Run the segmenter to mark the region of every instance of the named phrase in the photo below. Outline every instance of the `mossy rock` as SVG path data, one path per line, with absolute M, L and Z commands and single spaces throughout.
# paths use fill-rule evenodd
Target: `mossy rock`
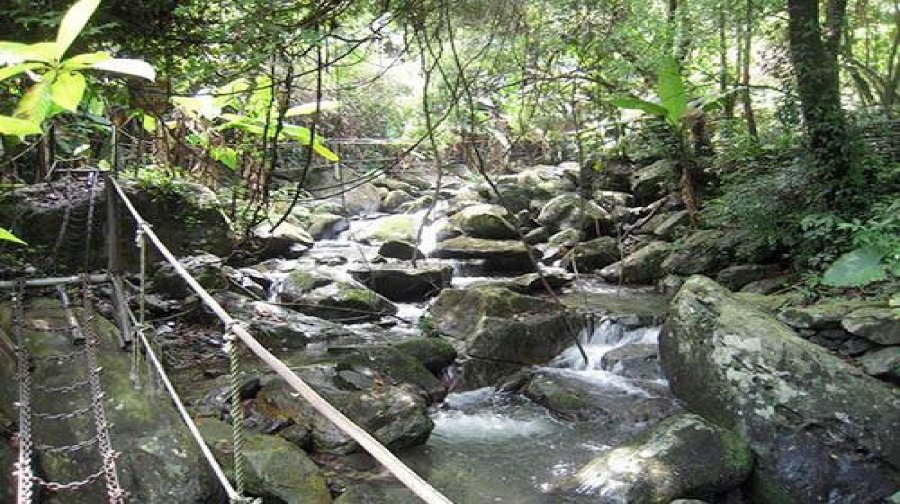
M 356 234 L 353 238 L 361 242 L 367 243 L 382 242 L 394 240 L 413 242 L 415 239 L 417 228 L 415 218 L 409 215 L 393 215 L 377 219 L 365 228 Z
M 423 338 L 414 338 L 395 343 L 392 346 L 401 352 L 417 360 L 431 372 L 437 374 L 447 366 L 453 363 L 457 356 L 455 348 L 449 343 L 440 338 L 434 337 L 425 337 Z

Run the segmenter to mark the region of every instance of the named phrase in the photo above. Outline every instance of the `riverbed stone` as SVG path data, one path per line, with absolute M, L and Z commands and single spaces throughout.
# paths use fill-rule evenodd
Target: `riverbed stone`
M 632 173 L 630 178 L 631 192 L 634 196 L 636 204 L 645 205 L 660 199 L 677 188 L 676 173 L 678 172 L 677 161 L 671 160 L 661 160 L 637 170 Z
M 668 240 L 682 236 L 690 226 L 690 215 L 687 209 L 666 214 L 666 218 L 653 229 L 653 234 L 665 240 Z
M 663 385 L 643 380 L 632 380 L 612 375 L 596 381 L 569 370 L 541 369 L 531 374 L 521 389 L 521 393 L 536 403 L 543 406 L 556 416 L 564 420 L 596 423 L 598 429 L 610 430 L 620 434 L 633 433 L 664 418 L 678 410 L 674 400 Z
M 412 338 L 392 344 L 393 348 L 417 360 L 431 372 L 436 375 L 454 362 L 457 356 L 457 352 L 451 344 L 438 337 L 422 337 L 418 338 Z
M 452 216 L 451 222 L 467 236 L 478 238 L 501 240 L 514 239 L 519 236 L 510 220 L 511 217 L 505 208 L 498 205 L 480 204 L 466 207 Z
M 276 436 L 250 433 L 245 435 L 242 452 L 245 460 L 244 471 L 247 493 L 250 495 L 276 499 L 287 504 L 326 504 L 332 501 L 326 479 L 320 468 L 300 448 L 280 437 Z M 197 423 L 204 437 L 226 474 L 233 478 L 234 470 L 232 427 L 227 423 L 209 418 L 200 418 Z
M 867 352 L 858 357 L 857 361 L 866 373 L 870 375 L 897 383 L 900 383 L 900 345 L 878 349 Z
M 271 258 L 297 258 L 314 245 L 315 240 L 303 226 L 293 222 L 286 221 L 279 224 L 274 230 L 271 223 L 265 222 L 258 225 L 251 230 L 251 241 L 245 246 L 259 262 Z
M 823 302 L 808 306 L 793 306 L 785 308 L 777 315 L 780 321 L 796 329 L 812 329 L 816 330 L 840 328 L 842 320 L 853 311 L 865 306 L 867 302 L 840 300 L 841 301 Z
M 378 250 L 378 255 L 387 258 L 399 259 L 406 261 L 417 259 L 424 259 L 425 255 L 411 242 L 399 240 L 390 240 L 382 243 Z
M 753 457 L 746 441 L 735 433 L 717 426 L 694 414 L 681 414 L 668 419 L 627 445 L 615 448 L 600 455 L 578 471 L 567 486 L 581 494 L 596 495 L 605 502 L 649 503 L 668 503 L 677 497 L 702 496 L 725 492 L 740 485 L 749 476 L 753 463 Z
M 642 247 L 636 251 L 628 255 L 620 261 L 611 264 L 600 270 L 600 276 L 611 282 L 623 281 L 627 283 L 642 284 L 648 284 L 665 276 L 662 266 L 671 250 L 671 244 L 659 241 L 654 241 Z
M 565 193 L 557 196 L 545 204 L 537 218 L 539 224 L 553 231 L 571 228 L 587 231 L 598 231 L 595 235 L 611 231 L 613 224 L 613 220 L 611 214 L 592 200 L 582 201 L 578 195 L 573 193 Z
M 354 282 L 336 281 L 325 286 L 313 289 L 299 299 L 292 302 L 290 308 L 305 314 L 337 322 L 350 323 L 374 320 L 397 313 L 396 305 L 383 296 L 365 287 Z
M 309 221 L 308 232 L 315 240 L 324 239 L 335 239 L 341 231 L 347 230 L 348 226 L 346 218 L 340 215 L 332 213 L 323 212 L 321 213 L 314 213 L 309 216 Z
M 612 349 L 603 355 L 601 359 L 601 368 L 613 373 L 630 378 L 653 380 L 662 379 L 662 372 L 659 364 L 658 345 L 654 344 L 629 344 Z
M 416 221 L 414 217 L 409 215 L 392 215 L 376 219 L 354 235 L 353 239 L 365 243 L 379 243 L 392 240 L 398 240 L 410 242 L 414 242 L 417 229 Z
M 753 499 L 759 502 L 874 502 L 892 495 L 900 485 L 900 392 L 868 376 L 816 345 L 802 339 L 791 329 L 761 309 L 738 300 L 733 294 L 706 277 L 692 276 L 671 302 L 669 319 L 660 340 L 661 363 L 674 393 L 690 410 L 736 432 L 749 441 L 758 461 L 749 485 Z
M 352 351 L 342 350 L 343 355 L 339 358 L 335 370 L 337 379 L 341 378 L 343 373 L 347 371 L 365 376 L 389 385 L 410 384 L 419 388 L 423 396 L 434 402 L 441 400 L 446 394 L 446 390 L 432 372 L 428 370 L 420 360 L 408 354 L 393 346 L 383 345 L 356 346 Z
M 433 423 L 427 414 L 427 402 L 418 387 L 410 384 L 391 385 L 373 377 L 368 388 L 343 381 L 344 389 L 335 380 L 335 371 L 333 367 L 323 366 L 306 366 L 294 369 L 308 384 L 339 410 L 385 445 L 392 449 L 399 449 L 424 443 L 428 438 L 433 427 Z M 361 450 L 356 442 L 314 409 L 285 383 L 279 380 L 265 385 L 257 397 L 256 406 L 261 413 L 273 419 L 279 419 L 300 429 L 309 431 L 312 444 L 309 448 L 312 452 L 343 454 L 351 453 Z
M 703 274 L 714 272 L 726 265 L 732 256 L 730 238 L 725 232 L 717 230 L 701 230 L 679 240 L 675 244 L 671 253 L 662 266 L 666 272 L 680 275 Z
M 410 193 L 401 189 L 390 190 L 384 197 L 379 208 L 381 212 L 391 212 L 395 211 L 404 204 L 411 202 L 415 199 Z
M 881 345 L 900 345 L 900 315 L 897 311 L 887 307 L 871 307 L 854 310 L 841 320 L 841 324 L 844 329 L 853 334 L 867 339 Z
M 436 248 L 430 256 L 437 258 L 452 259 L 485 259 L 485 269 L 490 271 L 525 272 L 534 270 L 534 264 L 528 249 L 522 242 L 513 240 L 493 240 L 465 237 L 455 237 L 438 243 Z
M 228 277 L 222 269 L 224 260 L 212 254 L 200 254 L 198 255 L 178 258 L 182 265 L 188 272 L 200 285 L 208 290 L 221 290 L 227 288 L 229 284 Z M 167 295 L 180 298 L 190 295 L 193 291 L 170 263 L 162 262 L 151 278 L 154 290 Z
M 720 271 L 716 276 L 716 281 L 731 290 L 736 291 L 750 283 L 777 275 L 780 270 L 780 266 L 774 265 L 746 264 L 730 266 Z
M 471 289 L 444 289 L 431 306 L 430 313 L 437 330 L 441 333 L 453 338 L 465 340 L 477 330 L 482 319 L 488 317 L 509 318 L 519 314 L 528 313 L 552 314 L 560 310 L 559 306 L 546 299 L 518 294 L 502 287 L 483 287 Z
M 580 243 L 573 248 L 570 252 L 570 260 L 578 272 L 584 273 L 599 270 L 616 262 L 621 258 L 621 253 L 616 239 L 611 237 L 601 237 L 595 239 Z
M 410 302 L 423 301 L 435 296 L 443 289 L 450 286 L 453 270 L 451 265 L 421 264 L 414 268 L 409 266 L 387 265 L 373 266 L 366 269 L 358 269 L 350 270 L 351 276 L 368 288 L 394 302 Z

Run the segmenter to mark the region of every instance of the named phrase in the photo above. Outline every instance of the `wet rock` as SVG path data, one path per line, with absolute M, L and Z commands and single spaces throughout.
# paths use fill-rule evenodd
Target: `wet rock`
M 630 179 L 630 188 L 637 204 L 646 205 L 663 197 L 677 188 L 676 175 L 679 171 L 677 161 L 667 160 L 660 160 L 650 165 L 633 172 Z
M 458 237 L 439 242 L 431 257 L 450 259 L 485 259 L 485 269 L 492 271 L 530 271 L 534 269 L 534 264 L 525 245 L 519 241 L 507 240 L 492 240 L 464 237 Z
M 833 329 L 840 328 L 842 320 L 853 311 L 865 305 L 867 302 L 851 301 L 840 301 L 836 302 L 825 302 L 809 306 L 799 306 L 786 308 L 779 313 L 778 317 L 780 321 L 796 329 Z
M 504 288 L 487 287 L 467 290 L 450 289 L 443 291 L 430 310 L 436 327 L 441 333 L 464 341 L 466 353 L 471 357 L 526 365 L 545 363 L 571 344 L 574 328 L 565 311 L 562 307 L 544 299 L 521 295 Z
M 339 215 L 331 213 L 313 213 L 309 218 L 309 223 L 308 232 L 315 240 L 324 239 L 335 239 L 343 231 L 349 228 L 346 219 Z
M 383 257 L 403 260 L 424 259 L 425 255 L 412 243 L 406 241 L 396 240 L 385 241 L 378 249 L 378 254 Z
M 617 208 L 626 207 L 631 207 L 634 198 L 630 193 L 618 191 L 601 190 L 594 193 L 594 200 L 605 209 L 612 211 Z
M 392 486 L 388 487 L 369 484 L 355 484 L 348 487 L 346 491 L 335 500 L 335 504 L 419 504 L 423 501 L 411 491 L 405 487 L 399 486 Z
M 183 257 L 179 259 L 183 267 L 207 290 L 219 290 L 227 288 L 229 284 L 228 277 L 222 269 L 224 261 L 220 258 L 211 254 L 201 254 L 195 256 Z M 167 262 L 162 262 L 152 277 L 153 287 L 155 291 L 179 298 L 186 297 L 194 292 L 188 285 L 176 272 L 173 266 Z
M 667 503 L 678 497 L 697 495 L 701 496 L 724 492 L 740 485 L 749 476 L 753 463 L 753 457 L 746 442 L 734 433 L 708 422 L 698 415 L 682 414 L 666 420 L 633 442 L 603 453 L 578 471 L 566 486 L 577 493 L 595 495 L 606 502 L 651 503 Z
M 688 211 L 683 210 L 666 214 L 666 218 L 653 229 L 653 234 L 663 239 L 667 240 L 682 236 L 690 225 L 690 216 Z
M 498 240 L 514 239 L 518 237 L 515 227 L 510 222 L 511 217 L 503 206 L 483 204 L 470 206 L 453 215 L 451 222 L 466 235 L 471 237 Z
M 860 356 L 857 361 L 866 373 L 873 376 L 895 382 L 900 384 L 900 347 L 895 346 L 875 350 L 867 352 Z
M 575 193 L 564 193 L 550 200 L 541 210 L 537 220 L 539 224 L 553 231 L 571 228 L 587 231 L 593 231 L 595 235 L 607 232 L 613 228 L 613 219 L 609 212 L 591 200 L 583 201 Z
M 726 265 L 732 256 L 733 245 L 730 237 L 726 233 L 716 230 L 703 230 L 694 233 L 676 242 L 671 254 L 662 265 L 665 272 L 683 275 L 700 274 L 714 272 Z
M 245 438 L 242 452 L 245 458 L 244 470 L 247 493 L 251 495 L 277 499 L 287 504 L 331 503 L 332 501 L 325 477 L 320 468 L 297 446 L 279 437 L 260 434 L 248 434 Z M 197 422 L 203 436 L 211 448 L 216 459 L 222 466 L 228 476 L 233 479 L 234 468 L 232 426 L 221 421 L 202 417 Z
M 315 241 L 305 228 L 295 223 L 285 221 L 273 230 L 272 224 L 265 222 L 258 225 L 251 231 L 251 241 L 247 246 L 250 253 L 260 261 L 272 258 L 295 258 L 300 256 L 311 247 Z
M 437 265 L 421 264 L 416 268 L 390 265 L 376 266 L 363 270 L 350 270 L 350 274 L 358 281 L 375 292 L 392 301 L 399 302 L 408 302 L 423 301 L 439 294 L 441 290 L 450 286 L 453 270 L 450 265 Z
M 623 432 L 633 432 L 656 422 L 675 412 L 678 408 L 664 386 L 651 382 L 630 380 L 610 374 L 593 379 L 568 370 L 542 369 L 533 373 L 521 389 L 521 393 L 538 404 L 545 407 L 556 416 L 566 420 L 598 423 L 598 429 L 604 426 Z
M 637 379 L 656 380 L 662 378 L 662 372 L 659 365 L 658 346 L 654 344 L 630 344 L 615 348 L 604 354 L 601 360 L 602 369 L 609 371 L 618 375 Z
M 393 346 L 374 345 L 356 347 L 349 351 L 343 350 L 344 355 L 340 356 L 335 370 L 337 374 L 336 379 L 341 378 L 342 374 L 347 371 L 368 377 L 373 383 L 360 388 L 359 383 L 352 385 L 361 390 L 372 387 L 375 380 L 379 380 L 386 385 L 410 384 L 420 389 L 420 393 L 432 403 L 440 400 L 448 393 L 433 373 L 426 368 L 421 361 Z
M 538 227 L 528 232 L 524 237 L 524 242 L 530 245 L 535 245 L 540 243 L 547 242 L 550 238 L 550 232 L 546 228 L 542 227 Z
M 373 378 L 371 387 L 361 390 L 354 386 L 349 390 L 343 389 L 334 382 L 335 370 L 325 367 L 305 367 L 296 369 L 306 382 L 338 409 L 381 442 L 393 450 L 425 443 L 434 425 L 427 414 L 427 403 L 417 386 L 406 384 L 396 386 L 387 384 Z M 317 412 L 282 381 L 275 381 L 263 387 L 256 401 L 257 407 L 262 413 L 272 418 L 284 419 L 295 425 L 295 429 L 309 430 L 312 441 L 313 452 L 345 454 L 361 450 L 357 443 Z
M 757 280 L 749 283 L 740 289 L 740 292 L 765 295 L 769 295 L 782 290 L 790 286 L 794 279 L 791 275 L 779 275 L 779 276 Z
M 402 205 L 410 202 L 414 200 L 414 197 L 404 190 L 391 190 L 384 198 L 380 206 L 379 210 L 385 212 L 391 212 L 397 210 Z
M 371 243 L 391 241 L 401 241 L 414 242 L 417 228 L 415 219 L 409 215 L 393 215 L 377 219 L 361 230 L 355 235 L 355 239 L 364 243 Z
M 631 175 L 634 171 L 634 167 L 628 163 L 617 159 L 604 161 L 594 176 L 595 185 L 598 189 L 622 192 L 631 192 Z
M 457 352 L 452 345 L 440 338 L 434 337 L 425 337 L 423 338 L 414 338 L 395 343 L 391 346 L 399 351 L 417 360 L 427 369 L 432 373 L 436 375 L 454 362 L 457 356 Z
M 854 310 L 841 320 L 841 326 L 849 332 L 881 345 L 900 345 L 900 316 L 897 311 L 887 307 L 872 307 Z
M 618 261 L 621 257 L 621 253 L 619 249 L 617 239 L 610 237 L 601 237 L 596 239 L 580 243 L 571 250 L 570 255 L 571 260 L 578 272 L 584 273 L 602 269 Z
M 716 277 L 716 281 L 731 290 L 736 291 L 750 283 L 774 276 L 779 272 L 780 267 L 776 265 L 764 265 L 747 264 L 743 265 L 736 265 L 730 266 L 720 271 Z
M 873 502 L 893 494 L 900 485 L 900 396 L 895 389 L 865 375 L 818 346 L 801 339 L 788 327 L 755 306 L 739 301 L 734 295 L 706 277 L 692 276 L 672 301 L 669 319 L 660 341 L 661 363 L 673 391 L 691 410 L 720 425 L 736 430 L 749 441 L 758 461 L 749 485 L 754 499 L 760 502 Z
M 329 320 L 347 323 L 375 320 L 388 315 L 395 315 L 398 309 L 391 301 L 379 294 L 360 285 L 348 282 L 336 281 L 327 285 L 313 289 L 298 299 L 290 301 L 291 308 L 302 313 Z
M 248 329 L 264 345 L 271 348 L 303 348 L 310 342 L 327 340 L 352 335 L 350 331 L 337 324 L 316 317 L 305 315 L 279 305 L 250 299 L 230 292 L 224 292 L 213 295 L 236 319 L 248 322 Z
M 623 281 L 627 283 L 648 284 L 665 276 L 662 266 L 671 250 L 671 244 L 657 241 L 652 242 L 630 254 L 620 261 L 612 264 L 600 270 L 600 275 L 610 282 L 616 282 Z

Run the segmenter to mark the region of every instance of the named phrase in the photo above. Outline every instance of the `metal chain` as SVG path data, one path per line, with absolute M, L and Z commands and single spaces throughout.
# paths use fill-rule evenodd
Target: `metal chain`
M 67 420 L 83 416 L 92 411 L 93 406 L 89 404 L 89 406 L 71 411 L 72 412 L 51 414 L 45 413 L 33 413 L 33 417 L 43 420 Z
M 234 482 L 235 490 L 239 496 L 243 496 L 245 489 L 245 477 L 244 470 L 246 462 L 243 450 L 244 440 L 244 434 L 243 430 L 245 417 L 240 391 L 240 349 L 237 343 L 237 335 L 229 328 L 228 332 L 225 336 L 225 349 L 229 357 L 231 394 L 230 395 L 230 411 L 232 419 L 233 452 L 234 466 Z
M 60 354 L 36 355 L 29 356 L 31 359 L 37 361 L 54 361 L 59 364 L 71 361 L 84 355 L 88 352 L 86 348 L 82 348 L 72 352 Z
M 86 359 L 88 368 L 88 377 L 90 381 L 91 401 L 93 408 L 95 428 L 98 441 L 98 447 L 102 460 L 102 468 L 106 484 L 107 492 L 110 504 L 125 504 L 125 491 L 120 487 L 115 461 L 117 454 L 112 448 L 109 433 L 109 424 L 106 417 L 103 396 L 102 386 L 98 373 L 90 373 L 91 370 L 99 368 L 98 355 L 99 337 L 94 323 L 89 321 L 83 328 L 85 336 Z M 93 313 L 89 291 L 88 276 L 84 276 L 82 284 L 82 297 L 83 303 L 88 313 Z
M 33 500 L 33 487 L 34 477 L 32 465 L 32 454 L 33 444 L 31 428 L 31 387 L 30 362 L 25 344 L 22 329 L 23 320 L 24 282 L 20 280 L 13 294 L 13 329 L 17 347 L 17 352 L 19 399 L 17 404 L 19 411 L 19 456 L 15 466 L 15 473 L 17 477 L 17 504 L 31 504 Z
M 88 213 L 85 234 L 85 252 L 84 271 L 89 271 L 90 267 L 92 236 L 93 234 L 93 225 L 95 209 L 96 191 L 97 182 L 99 178 L 99 174 L 96 170 L 88 174 L 89 182 L 89 198 Z
M 45 386 L 33 385 L 32 390 L 45 393 L 54 394 L 67 394 L 89 385 L 89 380 L 85 379 L 85 380 L 78 381 L 68 385 L 60 386 Z
M 98 443 L 99 440 L 97 436 L 96 436 L 76 444 L 59 446 L 41 445 L 37 445 L 36 448 L 42 452 L 51 453 L 70 453 L 82 450 L 82 449 L 93 446 Z

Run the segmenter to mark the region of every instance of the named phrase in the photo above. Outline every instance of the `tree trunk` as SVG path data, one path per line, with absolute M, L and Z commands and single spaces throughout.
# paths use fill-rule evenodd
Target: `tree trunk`
M 830 185 L 826 203 L 833 207 L 836 188 L 849 171 L 850 165 L 849 147 L 846 122 L 840 101 L 839 72 L 837 56 L 846 0 L 828 0 L 828 26 L 827 39 L 823 39 L 822 29 L 819 23 L 819 11 L 818 0 L 788 0 L 790 50 L 797 81 L 802 113 L 809 146 L 814 162 L 823 170 Z
M 756 119 L 752 104 L 752 99 L 750 85 L 750 68 L 752 48 L 753 3 L 750 0 L 746 0 L 746 10 L 744 38 L 744 58 L 742 64 L 742 84 L 743 88 L 742 97 L 745 118 L 747 125 L 749 135 L 754 143 L 758 143 L 759 137 Z

